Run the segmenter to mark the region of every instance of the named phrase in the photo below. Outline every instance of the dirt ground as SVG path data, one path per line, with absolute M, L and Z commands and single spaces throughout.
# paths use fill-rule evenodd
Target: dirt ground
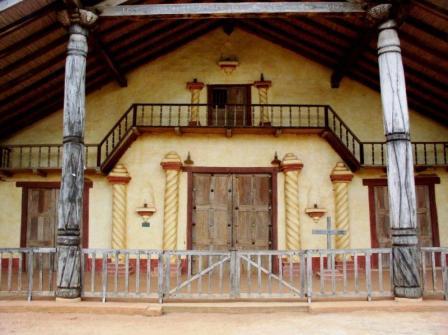
M 364 312 L 329 314 L 322 314 L 294 313 L 290 312 L 269 314 L 208 314 L 176 313 L 168 314 L 158 317 L 79 314 L 52 314 L 28 312 L 0 314 L 0 335 L 10 334 L 69 335 L 73 334 L 104 335 L 132 334 L 171 335 L 177 334 L 188 335 L 226 335 L 271 334 L 280 335 L 299 334 L 310 335 L 314 334 L 323 335 L 380 335 L 384 334 L 413 335 L 448 335 L 448 312 L 408 312 L 404 313 Z

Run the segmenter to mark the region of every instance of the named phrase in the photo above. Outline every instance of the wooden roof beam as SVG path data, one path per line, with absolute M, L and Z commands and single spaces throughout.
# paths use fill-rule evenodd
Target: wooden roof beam
M 99 9 L 101 17 L 144 17 L 152 19 L 211 19 L 234 18 L 284 17 L 296 15 L 311 15 L 315 14 L 336 16 L 341 15 L 364 15 L 365 11 L 360 3 L 340 2 L 260 2 L 228 3 L 201 3 L 169 4 L 124 5 L 122 6 L 110 6 Z
M 127 80 L 125 76 L 122 72 L 117 63 L 113 60 L 108 51 L 101 41 L 101 40 L 97 33 L 91 31 L 90 35 L 94 43 L 95 47 L 94 51 L 98 52 L 99 56 L 106 62 L 108 68 L 109 68 L 120 87 L 127 87 Z
M 368 27 L 361 32 L 356 40 L 353 44 L 348 50 L 340 59 L 331 76 L 331 88 L 339 88 L 340 84 L 342 80 L 346 75 L 350 68 L 355 65 L 359 57 L 368 47 L 370 43 L 375 37 L 377 34 L 376 28 L 372 27 Z

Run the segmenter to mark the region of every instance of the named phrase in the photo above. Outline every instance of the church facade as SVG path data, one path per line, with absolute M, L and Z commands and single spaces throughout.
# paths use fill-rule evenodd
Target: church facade
M 207 35 L 132 72 L 129 77 L 129 87 L 118 90 L 112 83 L 87 97 L 86 143 L 99 143 L 131 105 L 136 104 L 137 118 L 145 118 L 150 125 L 140 132 L 105 175 L 86 169 L 88 199 L 85 216 L 85 246 L 94 248 L 199 249 L 218 250 L 239 247 L 249 249 L 253 246 L 269 249 L 300 249 L 325 248 L 325 237 L 312 234 L 312 229 L 325 227 L 325 219 L 315 220 L 305 212 L 316 207 L 323 210 L 339 228 L 347 230 L 347 235 L 337 246 L 341 248 L 389 247 L 387 232 L 387 196 L 384 165 L 350 168 L 350 159 L 334 149 L 318 123 L 319 106 L 329 105 L 353 133 L 363 142 L 383 142 L 383 132 L 380 94 L 348 78 L 339 89 L 331 89 L 328 84 L 329 70 L 312 61 L 238 29 L 228 35 L 220 28 Z M 55 246 L 56 228 L 45 225 L 56 225 L 57 195 L 59 172 L 49 172 L 43 177 L 30 170 L 7 177 L 0 185 L 2 196 L 1 245 L 5 247 Z M 419 217 L 425 246 L 447 245 L 448 227 L 442 223 L 448 219 L 446 203 L 448 174 L 444 167 L 433 166 L 416 170 Z M 13 135 L 5 144 L 24 144 L 59 143 L 61 137 L 62 110 Z M 446 127 L 411 111 L 412 140 L 418 142 L 442 142 L 447 140 Z M 229 74 L 217 64 L 222 54 L 238 56 L 238 66 Z M 135 211 L 145 204 L 155 208 L 148 227 L 142 227 L 142 218 Z M 175 231 L 168 243 L 163 232 L 171 214 Z M 294 229 L 295 237 L 288 241 L 288 220 L 299 223 Z M 96 163 L 96 151 L 87 154 L 87 169 Z M 197 123 L 189 128 L 192 107 L 197 114 Z M 379 146 L 371 155 L 366 147 L 365 156 L 380 156 Z M 263 111 L 269 123 L 263 126 Z M 112 221 L 119 225 L 114 232 Z
M 324 296 L 325 280 L 331 280 L 331 296 L 351 285 L 356 297 L 362 281 L 368 298 L 389 296 L 419 298 L 425 290 L 428 264 L 432 272 L 433 292 L 447 297 L 446 284 L 448 197 L 448 134 L 443 115 L 431 107 L 409 111 L 395 13 L 389 3 L 375 6 L 348 3 L 294 4 L 279 3 L 272 8 L 239 4 L 232 7 L 222 4 L 127 7 L 112 6 L 91 11 L 70 0 L 68 7 L 57 13 L 57 20 L 70 31 L 65 66 L 64 108 L 52 114 L 47 111 L 25 128 L 23 123 L 37 113 L 39 109 L 15 121 L 0 147 L 0 248 L 1 267 L 8 270 L 7 291 L 12 291 L 12 281 L 22 287 L 22 272 L 27 271 L 29 300 L 33 293 L 34 269 L 39 267 L 41 292 L 43 273 L 48 272 L 49 291 L 61 298 L 96 297 L 117 297 L 128 294 L 130 277 L 139 298 L 142 279 L 146 281 L 147 295 L 156 286 L 159 302 L 188 288 L 188 298 L 193 282 L 202 297 L 202 280 L 208 276 L 208 290 L 226 287 L 229 297 L 251 296 L 252 274 L 256 269 L 259 294 L 272 298 L 272 279 L 293 296 L 310 299 L 318 290 Z M 372 89 L 371 79 L 352 81 L 340 66 L 335 72 L 310 56 L 308 45 L 301 53 L 290 42 L 259 25 L 263 21 L 236 24 L 231 20 L 212 23 L 219 15 L 226 19 L 250 13 L 256 17 L 271 13 L 274 17 L 268 24 L 284 26 L 275 21 L 275 15 L 314 13 L 316 9 L 322 13 L 364 15 L 378 24 L 378 59 L 381 93 Z M 97 18 L 135 15 L 192 18 L 187 24 L 193 30 L 197 19 L 212 19 L 197 26 L 208 30 L 186 42 L 155 52 L 144 62 L 140 59 L 124 80 L 109 56 L 101 53 L 122 88 L 89 74 L 95 89 L 85 96 L 88 33 Z M 414 89 L 420 85 L 413 80 L 408 96 L 414 107 L 426 99 Z M 435 288 L 435 276 L 442 276 L 442 287 Z M 4 99 L 13 104 L 17 92 Z M 119 285 L 119 276 L 125 275 L 124 288 Z M 145 54 L 141 38 L 136 48 Z M 91 32 L 99 50 L 102 42 Z M 114 278 L 115 291 L 108 287 Z M 243 286 L 242 273 L 248 281 Z

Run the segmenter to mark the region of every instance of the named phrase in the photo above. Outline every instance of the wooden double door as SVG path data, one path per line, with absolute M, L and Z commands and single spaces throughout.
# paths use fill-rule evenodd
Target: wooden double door
M 193 180 L 191 220 L 192 224 L 191 234 L 192 249 L 197 250 L 263 250 L 272 248 L 272 227 L 272 176 L 268 174 L 229 174 L 193 173 Z

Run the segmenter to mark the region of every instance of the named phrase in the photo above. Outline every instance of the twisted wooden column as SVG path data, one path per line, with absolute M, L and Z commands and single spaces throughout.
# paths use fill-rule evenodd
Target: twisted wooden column
M 181 159 L 177 153 L 173 152 L 169 152 L 164 158 L 161 163 L 161 165 L 165 171 L 166 175 L 165 193 L 164 200 L 164 213 L 163 244 L 163 250 L 175 250 L 177 245 L 177 230 L 178 214 L 179 192 L 179 173 L 182 167 Z
M 199 116 L 199 112 L 200 94 L 205 84 L 201 82 L 197 82 L 196 79 L 192 82 L 188 82 L 187 85 L 187 89 L 189 89 L 191 93 L 191 112 L 189 124 L 191 126 L 198 126 L 200 125 Z
M 79 9 L 70 12 L 64 11 L 59 14 L 59 18 L 62 23 L 69 27 L 69 38 L 65 69 L 64 103 L 63 116 L 63 157 L 61 183 L 58 213 L 58 235 L 57 239 L 58 251 L 58 264 L 56 298 L 80 298 L 80 227 L 82 223 L 83 212 L 84 170 L 85 163 L 84 152 L 85 84 L 86 62 L 88 47 L 87 42 L 88 28 L 96 21 L 97 17 L 94 13 Z
M 301 239 L 299 217 L 298 179 L 300 170 L 304 167 L 302 163 L 293 153 L 289 153 L 284 156 L 281 164 L 285 177 L 285 206 L 286 236 L 286 250 L 299 250 L 301 247 Z
M 126 218 L 127 208 L 127 185 L 131 179 L 125 166 L 121 164 L 117 164 L 107 178 L 112 185 L 113 190 L 112 199 L 112 234 L 111 245 L 113 249 L 126 249 L 127 245 L 127 222 Z
M 391 233 L 392 239 L 393 279 L 394 293 L 396 297 L 413 298 L 420 298 L 422 294 L 420 272 L 420 253 L 416 231 L 417 220 L 416 211 L 416 200 L 412 149 L 410 138 L 409 117 L 406 93 L 404 71 L 402 61 L 400 43 L 397 31 L 396 22 L 390 18 L 391 5 L 378 5 L 369 11 L 371 16 L 381 22 L 379 29 L 378 47 L 381 94 L 385 134 L 387 143 L 387 168 Z
M 264 80 L 263 76 L 262 76 L 260 81 L 256 81 L 254 82 L 254 86 L 258 89 L 259 97 L 259 104 L 262 105 L 267 105 L 268 103 L 268 89 L 272 86 L 272 82 Z M 266 106 L 260 106 L 260 125 L 269 126 L 271 125 L 271 122 L 268 107 Z
M 351 237 L 350 230 L 350 218 L 349 205 L 348 188 L 349 184 L 353 178 L 353 173 L 342 162 L 338 162 L 332 172 L 330 178 L 333 184 L 334 197 L 335 201 L 335 219 L 336 229 L 341 229 L 345 231 L 345 235 L 336 235 L 335 244 L 335 249 L 351 249 L 350 241 Z M 342 255 L 337 255 L 336 259 L 342 262 Z M 346 260 L 352 260 L 349 256 Z

